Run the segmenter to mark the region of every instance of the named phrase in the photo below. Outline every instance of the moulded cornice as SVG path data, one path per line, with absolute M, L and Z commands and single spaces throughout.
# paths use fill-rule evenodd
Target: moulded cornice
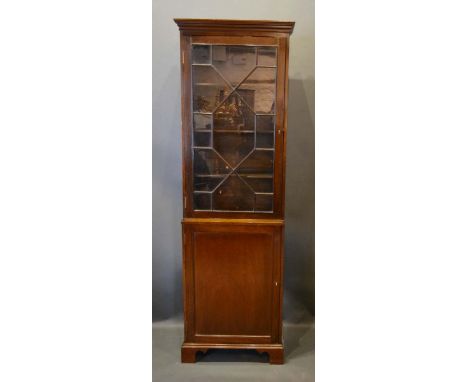
M 200 33 L 205 31 L 216 32 L 225 32 L 242 30 L 246 32 L 259 32 L 282 33 L 292 34 L 294 28 L 295 22 L 287 21 L 255 20 L 239 20 L 217 19 L 189 19 L 177 18 L 173 20 L 179 27 L 180 31 Z

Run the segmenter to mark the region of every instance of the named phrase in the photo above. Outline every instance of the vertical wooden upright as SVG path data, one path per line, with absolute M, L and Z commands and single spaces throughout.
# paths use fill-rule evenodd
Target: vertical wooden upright
M 183 188 L 184 217 L 182 221 L 183 246 L 184 319 L 185 323 L 181 362 L 195 362 L 197 352 L 215 348 L 234 349 L 251 349 L 268 353 L 272 364 L 283 364 L 282 315 L 284 211 L 287 110 L 289 37 L 293 30 L 294 22 L 237 20 L 174 19 L 180 30 L 182 105 Z

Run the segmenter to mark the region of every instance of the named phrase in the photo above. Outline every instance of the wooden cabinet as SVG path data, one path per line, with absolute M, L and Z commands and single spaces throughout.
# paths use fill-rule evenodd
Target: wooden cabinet
M 289 38 L 294 26 L 292 22 L 184 19 L 175 19 L 180 29 L 181 53 L 183 167 L 183 257 L 185 339 L 182 348 L 182 362 L 195 362 L 196 352 L 214 348 L 242 349 L 246 348 L 269 353 L 271 363 L 283 363 L 282 316 L 284 206 L 286 127 L 287 123 L 288 55 Z

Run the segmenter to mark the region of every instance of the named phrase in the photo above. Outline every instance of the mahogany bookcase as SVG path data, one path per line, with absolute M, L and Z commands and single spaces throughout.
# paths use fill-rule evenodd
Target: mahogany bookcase
M 288 84 L 289 39 L 295 22 L 239 20 L 175 19 L 180 31 L 183 173 L 183 221 L 184 341 L 181 354 L 182 362 L 195 362 L 197 352 L 214 348 L 231 349 L 251 349 L 268 353 L 272 364 L 283 364 L 282 315 L 284 211 Z

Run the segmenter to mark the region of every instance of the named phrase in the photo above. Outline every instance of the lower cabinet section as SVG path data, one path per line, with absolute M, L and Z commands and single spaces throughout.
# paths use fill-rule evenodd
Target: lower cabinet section
M 235 220 L 218 222 L 208 219 L 197 219 L 193 222 L 186 219 L 183 223 L 184 247 L 184 298 L 185 320 L 185 341 L 182 347 L 182 362 L 194 362 L 196 352 L 212 348 L 251 349 L 269 353 L 271 363 L 282 363 L 283 357 L 281 309 L 282 311 L 282 251 L 283 225 L 281 220 L 263 221 L 264 223 Z

